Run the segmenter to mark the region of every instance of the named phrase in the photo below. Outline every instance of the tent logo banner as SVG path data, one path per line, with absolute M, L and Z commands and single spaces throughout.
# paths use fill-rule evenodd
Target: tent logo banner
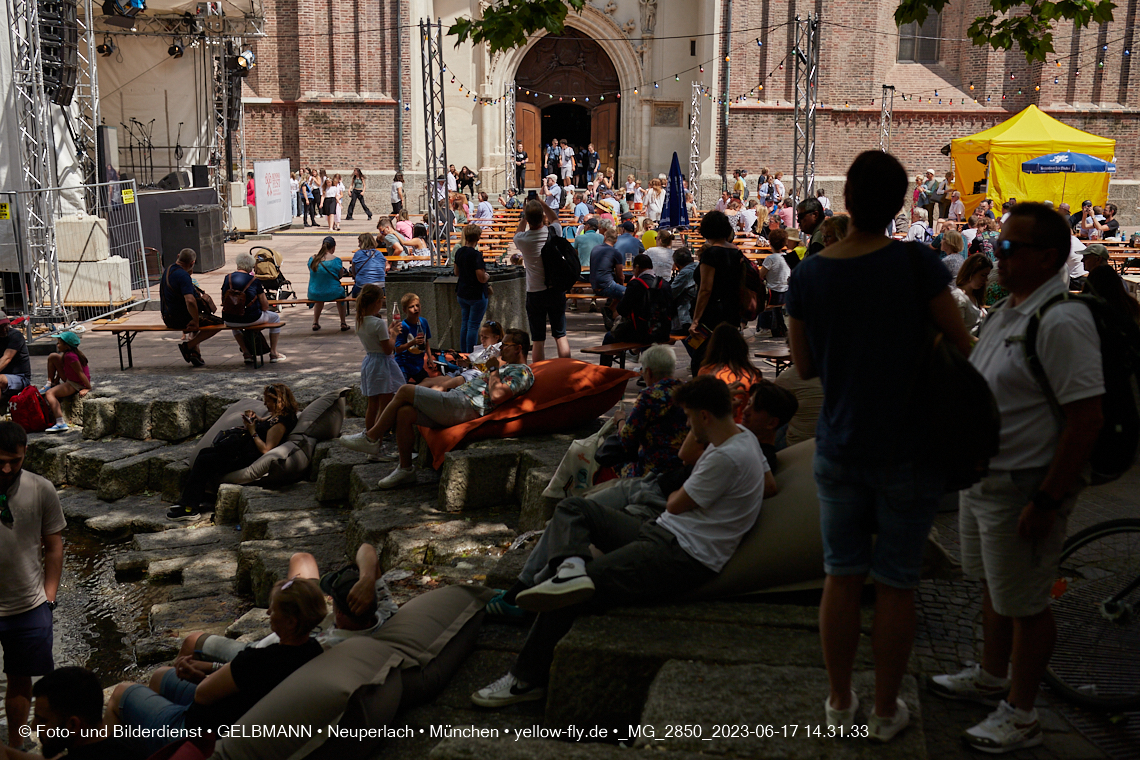
M 1069 161 L 1069 155 L 1064 153 L 1054 155 L 1049 161 L 1054 164 L 1059 164 L 1064 163 Z

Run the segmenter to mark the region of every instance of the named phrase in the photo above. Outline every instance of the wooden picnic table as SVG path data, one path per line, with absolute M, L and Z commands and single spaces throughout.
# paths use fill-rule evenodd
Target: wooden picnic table
M 774 365 L 777 377 L 784 370 L 792 364 L 792 361 L 789 347 L 785 345 L 775 346 L 761 349 L 755 352 L 754 357 L 765 359 Z
M 121 371 L 133 367 L 132 342 L 139 332 L 170 332 L 183 333 L 182 328 L 173 328 L 161 323 L 137 323 L 129 320 L 125 322 L 98 324 L 91 328 L 91 332 L 110 332 L 116 337 Z M 224 325 L 203 325 L 198 328 L 199 332 L 217 332 L 222 330 L 237 329 L 242 331 L 247 347 L 254 358 L 254 368 L 258 368 L 258 357 L 255 333 L 267 328 L 279 328 L 285 326 L 284 320 L 276 323 L 266 323 L 245 327 L 235 328 Z M 124 346 L 127 350 L 127 362 L 124 366 L 123 353 Z M 266 363 L 262 357 L 260 367 Z

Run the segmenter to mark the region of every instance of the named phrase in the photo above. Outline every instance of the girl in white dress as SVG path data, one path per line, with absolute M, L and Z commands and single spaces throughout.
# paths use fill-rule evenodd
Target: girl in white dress
M 384 314 L 384 292 L 377 284 L 366 284 L 356 298 L 356 333 L 367 352 L 361 366 L 361 393 L 368 398 L 365 421 L 367 429 L 371 429 L 394 394 L 404 383 L 404 375 L 394 357 L 394 346 Z

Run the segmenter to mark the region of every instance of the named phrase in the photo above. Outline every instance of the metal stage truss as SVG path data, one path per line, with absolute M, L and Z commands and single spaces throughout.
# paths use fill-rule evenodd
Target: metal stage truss
M 806 19 L 795 16 L 795 46 L 793 52 L 795 64 L 795 98 L 793 136 L 794 159 L 793 164 L 793 197 L 797 203 L 810 196 L 814 190 L 815 174 L 816 118 L 819 60 L 820 15 L 808 13 Z
M 93 25 L 94 20 L 92 0 L 82 0 L 80 6 L 82 10 L 77 19 L 79 35 L 77 85 L 74 97 L 75 117 L 72 132 L 82 182 L 86 186 L 84 196 L 87 213 L 95 213 L 98 201 L 94 185 L 98 182 L 97 171 L 98 162 L 96 142 L 96 133 L 100 120 L 99 93 L 96 60 L 96 43 Z
M 517 139 L 516 128 L 516 84 L 512 81 L 505 86 L 503 102 L 504 113 L 505 165 L 506 169 L 504 177 L 504 192 L 513 185 L 517 175 L 514 158 Z M 515 186 L 516 192 L 521 193 L 524 188 Z
M 54 155 L 55 149 L 50 106 L 44 92 L 43 63 L 37 0 L 7 0 L 8 17 L 11 25 L 10 41 L 12 54 L 15 119 L 19 145 L 20 176 L 25 190 L 29 192 L 29 201 L 18 205 L 23 233 L 25 260 L 29 268 L 31 299 L 35 306 L 29 308 L 29 314 L 49 320 L 62 319 L 61 297 L 54 234 L 54 220 L 60 213 L 58 194 L 43 192 L 55 185 Z
M 690 144 L 688 180 L 689 191 L 693 196 L 696 208 L 702 208 L 700 200 L 700 193 L 698 182 L 700 174 L 701 148 L 700 144 L 701 130 L 701 107 L 703 99 L 703 86 L 700 82 L 692 81 L 690 121 Z
M 442 22 L 438 19 L 434 25 L 428 20 L 420 20 L 421 67 L 423 79 L 426 175 L 428 183 L 425 220 L 429 231 L 429 240 L 433 265 L 439 265 L 443 251 L 448 249 L 452 227 L 452 218 L 450 214 L 446 180 L 441 187 L 437 180 L 445 177 L 448 165 L 447 157 L 443 76 L 446 71 L 442 56 L 443 42 Z
M 884 84 L 882 87 L 882 100 L 880 120 L 880 132 L 879 149 L 884 152 L 890 153 L 890 146 L 893 123 L 893 103 L 895 91 L 894 86 Z

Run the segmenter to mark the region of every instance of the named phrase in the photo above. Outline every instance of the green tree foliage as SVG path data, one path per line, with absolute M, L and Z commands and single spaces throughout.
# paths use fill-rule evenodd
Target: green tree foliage
M 469 39 L 474 43 L 486 43 L 492 54 L 512 49 L 524 45 L 529 35 L 542 30 L 554 35 L 562 34 L 568 10 L 581 12 L 587 0 L 501 0 L 485 10 L 482 19 L 459 18 L 448 30 L 448 34 L 455 37 L 457 45 Z
M 1020 49 L 1028 61 L 1045 61 L 1047 54 L 1054 52 L 1053 33 L 1056 24 L 1063 21 L 1072 21 L 1079 29 L 1094 23 L 1112 22 L 1115 4 L 1109 0 L 990 0 L 991 13 L 974 19 L 968 30 L 968 35 L 975 46 L 989 46 L 997 50 Z M 940 13 L 950 0 L 901 0 L 895 14 L 895 21 L 899 26 L 912 22 L 922 23 L 931 11 Z

